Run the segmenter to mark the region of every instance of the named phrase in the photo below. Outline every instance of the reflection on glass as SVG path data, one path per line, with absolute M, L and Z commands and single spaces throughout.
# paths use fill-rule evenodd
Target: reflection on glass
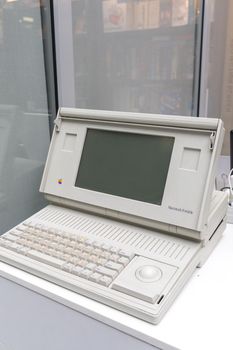
M 196 34 L 197 2 L 192 0 L 100 0 L 96 1 L 78 0 L 72 0 L 73 35 L 76 107 L 156 113 L 187 115 L 193 115 L 194 73 L 195 68 L 194 53 L 196 46 Z
M 30 215 L 44 205 L 43 197 L 38 194 L 39 186 L 49 141 L 47 96 L 45 79 L 40 8 L 39 1 L 21 0 L 23 1 L 0 1 L 0 8 L 0 234 Z

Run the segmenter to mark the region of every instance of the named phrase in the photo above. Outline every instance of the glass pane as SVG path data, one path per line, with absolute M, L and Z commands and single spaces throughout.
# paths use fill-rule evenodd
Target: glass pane
M 0 1 L 0 8 L 0 233 L 15 225 L 43 206 L 45 203 L 42 196 L 38 192 L 46 155 L 49 143 L 48 112 L 43 50 L 40 5 L 39 1 L 21 0 L 23 1 Z
M 60 15 L 56 29 L 59 45 L 59 61 L 61 74 L 60 89 L 60 96 L 64 97 L 63 89 L 74 91 L 74 106 L 84 108 L 130 111 L 167 114 L 190 115 L 194 114 L 194 92 L 196 81 L 196 71 L 198 64 L 194 57 L 198 58 L 197 35 L 198 2 L 193 0 L 74 0 L 63 5 L 66 9 L 70 6 L 69 12 L 64 16 Z M 65 72 L 71 68 L 67 66 L 67 45 L 68 35 L 61 34 L 61 27 L 67 26 L 68 20 L 72 23 L 72 42 L 73 68 L 74 84 L 64 86 Z M 61 105 L 71 105 L 69 98 L 62 98 Z M 70 15 L 69 20 L 66 15 Z

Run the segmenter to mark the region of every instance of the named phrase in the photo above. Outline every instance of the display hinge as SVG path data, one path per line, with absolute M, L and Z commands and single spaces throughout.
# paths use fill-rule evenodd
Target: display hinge
M 210 136 L 210 148 L 209 146 L 210 150 L 213 150 L 214 145 L 216 136 L 216 132 L 212 132 Z
M 54 121 L 55 127 L 56 132 L 60 132 L 61 124 L 62 121 L 61 118 L 57 117 Z
M 175 234 L 177 234 L 177 226 L 175 225 L 170 225 L 169 223 L 169 232 Z

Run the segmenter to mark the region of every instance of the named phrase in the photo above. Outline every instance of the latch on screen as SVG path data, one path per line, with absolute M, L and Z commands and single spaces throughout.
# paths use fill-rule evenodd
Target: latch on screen
M 56 131 L 59 132 L 60 131 L 61 123 L 61 118 L 56 118 L 54 121 Z
M 216 132 L 212 132 L 210 136 L 210 150 L 213 150 L 214 145 L 216 136 Z

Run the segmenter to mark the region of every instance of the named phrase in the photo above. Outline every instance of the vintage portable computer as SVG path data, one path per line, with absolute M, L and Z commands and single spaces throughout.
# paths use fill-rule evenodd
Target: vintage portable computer
M 40 189 L 51 204 L 0 237 L 0 260 L 127 313 L 152 323 L 158 323 L 197 266 L 201 265 L 212 251 L 221 236 L 226 224 L 227 197 L 225 193 L 214 191 L 214 182 L 217 159 L 220 153 L 224 132 L 221 119 L 185 117 L 61 108 L 55 121 L 55 127 Z

